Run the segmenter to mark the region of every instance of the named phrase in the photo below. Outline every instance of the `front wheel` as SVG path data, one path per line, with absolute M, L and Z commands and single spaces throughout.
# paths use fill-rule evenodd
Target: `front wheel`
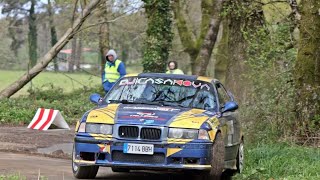
M 79 166 L 75 161 L 75 155 L 76 155 L 75 151 L 75 147 L 73 147 L 72 158 L 72 169 L 74 177 L 75 177 L 79 179 L 94 179 L 96 177 L 99 167 L 100 166 Z
M 237 171 L 238 173 L 242 173 L 244 166 L 244 145 L 243 140 L 242 140 L 239 146 L 237 157 L 237 165 L 236 163 L 237 167 Z
M 221 133 L 217 133 L 212 149 L 212 155 L 211 166 L 212 166 L 208 176 L 207 179 L 214 180 L 220 180 L 224 168 L 225 150 L 224 142 L 222 138 Z

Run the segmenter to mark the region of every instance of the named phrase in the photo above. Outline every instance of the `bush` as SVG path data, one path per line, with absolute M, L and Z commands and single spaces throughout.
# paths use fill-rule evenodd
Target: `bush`
M 83 114 L 85 112 L 94 106 L 89 100 L 89 95 L 95 92 L 103 94 L 101 87 L 94 87 L 90 89 L 80 89 L 76 90 L 71 93 L 63 93 L 63 90 L 52 85 L 51 88 L 45 90 L 37 89 L 32 90 L 34 91 L 29 91 L 30 95 L 17 98 L 6 99 L 0 100 L 0 124 L 4 124 L 21 125 L 30 123 L 34 115 L 38 108 L 55 109 L 59 110 L 62 114 L 66 121 L 71 124 L 75 123 Z
M 294 101 L 295 92 L 293 83 L 292 70 L 294 66 L 297 50 L 294 48 L 287 48 L 291 41 L 291 40 L 288 34 L 290 34 L 290 24 L 280 23 L 279 24 L 270 26 L 269 29 L 262 29 L 257 31 L 255 35 L 247 34 L 248 46 L 247 52 L 248 58 L 246 61 L 247 66 L 249 67 L 246 76 L 253 86 L 247 102 L 241 106 L 242 119 L 245 120 L 248 131 L 247 131 L 253 141 L 272 141 L 294 135 L 295 126 L 294 125 L 295 117 L 294 110 L 295 106 Z

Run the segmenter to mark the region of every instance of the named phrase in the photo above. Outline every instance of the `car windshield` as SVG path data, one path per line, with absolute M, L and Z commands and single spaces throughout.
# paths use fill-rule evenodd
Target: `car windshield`
M 196 81 L 177 79 L 154 78 L 138 77 L 128 77 L 120 80 L 112 89 L 108 94 L 105 100 L 108 103 L 116 103 L 139 104 L 146 104 L 166 106 L 170 106 L 195 108 L 209 110 L 216 110 L 216 98 L 214 95 L 212 85 L 206 82 L 195 80 Z

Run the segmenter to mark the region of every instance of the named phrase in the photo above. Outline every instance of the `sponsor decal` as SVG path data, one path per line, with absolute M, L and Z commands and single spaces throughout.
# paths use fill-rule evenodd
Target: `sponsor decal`
M 154 123 L 154 120 L 145 120 L 144 124 L 150 124 Z
M 163 107 L 152 107 L 140 106 L 142 107 L 136 106 L 129 106 L 127 107 L 123 107 L 123 109 L 127 109 L 142 110 L 150 110 L 165 111 L 171 111 L 169 112 L 176 111 L 180 111 L 180 109 L 171 108 Z
M 128 115 L 122 116 L 120 116 L 120 118 L 131 119 L 140 119 L 140 121 L 144 121 L 146 119 L 161 120 L 167 120 L 164 118 L 160 118 L 160 117 L 155 115 L 155 113 L 143 112 L 138 112 L 135 114 Z
M 208 91 L 210 90 L 210 86 L 206 83 L 192 81 L 186 80 L 167 79 L 157 78 L 156 79 L 150 78 L 133 78 L 132 80 L 126 79 L 121 80 L 119 84 L 119 86 L 132 85 L 138 84 L 140 85 L 147 84 L 148 82 L 152 84 L 158 84 L 169 85 L 173 86 L 174 85 L 179 86 L 192 87 L 202 89 L 207 89 Z

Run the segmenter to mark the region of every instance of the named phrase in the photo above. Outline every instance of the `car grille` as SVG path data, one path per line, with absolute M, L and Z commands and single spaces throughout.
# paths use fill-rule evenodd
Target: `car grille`
M 160 153 L 156 153 L 152 155 L 131 154 L 126 154 L 119 151 L 113 151 L 112 154 L 112 161 L 117 161 L 130 163 L 134 163 L 151 164 L 149 163 L 156 164 L 162 164 L 165 162 L 165 158 L 164 154 Z
M 160 139 L 161 135 L 161 129 L 151 128 L 143 128 L 141 129 L 140 138 L 143 139 L 151 139 L 153 140 Z
M 139 128 L 134 126 L 122 126 L 120 127 L 119 128 L 119 135 L 120 137 L 129 138 L 137 138 L 139 133 Z
M 123 138 L 138 138 L 139 134 L 139 127 L 133 126 L 120 126 L 119 128 L 118 135 Z M 155 128 L 141 128 L 140 131 L 140 138 L 142 139 L 157 140 L 161 138 L 161 129 Z

